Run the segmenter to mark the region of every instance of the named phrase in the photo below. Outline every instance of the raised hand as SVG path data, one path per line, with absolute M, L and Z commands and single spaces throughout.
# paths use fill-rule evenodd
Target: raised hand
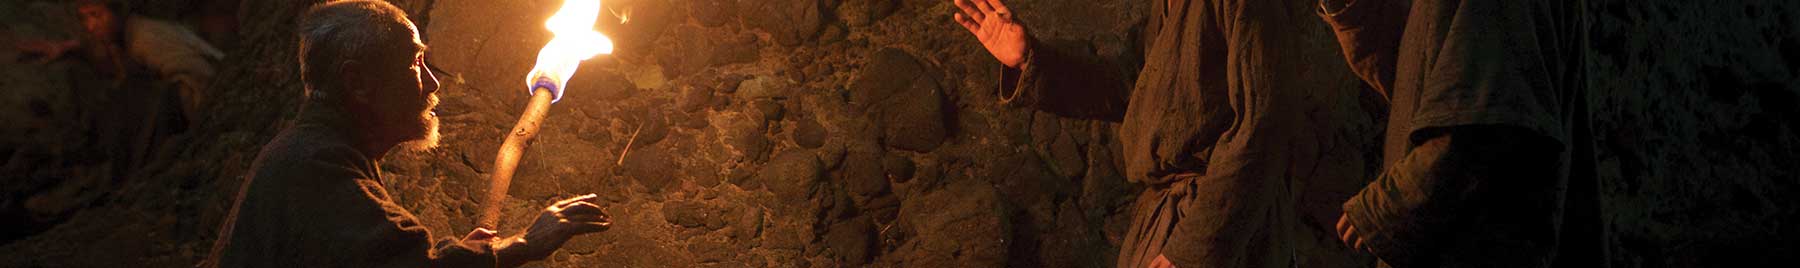
M 541 259 L 548 256 L 574 236 L 608 230 L 611 223 L 610 218 L 596 205 L 591 202 L 597 201 L 597 195 L 589 194 L 560 201 L 544 209 L 534 223 L 526 229 L 524 235 L 510 242 L 501 249 L 503 262 L 521 263 L 525 261 Z
M 1002 64 L 1012 68 L 1019 68 L 1029 50 L 1028 38 L 1022 25 L 1018 24 L 1013 18 L 1013 13 L 999 0 L 953 0 L 961 12 L 954 15 L 954 20 L 977 37 L 980 43 Z

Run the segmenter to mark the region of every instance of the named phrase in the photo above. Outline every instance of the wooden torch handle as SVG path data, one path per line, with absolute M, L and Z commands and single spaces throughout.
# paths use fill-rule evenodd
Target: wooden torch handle
M 530 142 L 536 135 L 551 103 L 555 96 L 549 89 L 539 87 L 533 90 L 530 101 L 512 130 L 507 137 L 498 152 L 493 165 L 492 178 L 481 216 L 479 226 L 492 230 L 497 228 L 502 208 L 507 198 L 511 180 L 524 150 L 529 146 Z

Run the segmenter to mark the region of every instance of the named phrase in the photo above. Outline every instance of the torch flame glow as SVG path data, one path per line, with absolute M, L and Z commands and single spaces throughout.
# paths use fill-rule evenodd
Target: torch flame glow
M 527 77 L 527 91 L 531 92 L 538 88 L 546 88 L 555 94 L 555 100 L 560 100 L 565 84 L 575 72 L 580 62 L 600 54 L 610 54 L 613 50 L 613 43 L 609 38 L 593 29 L 602 8 L 600 0 L 564 0 L 562 7 L 546 21 L 546 26 L 555 36 L 540 50 L 536 63 Z

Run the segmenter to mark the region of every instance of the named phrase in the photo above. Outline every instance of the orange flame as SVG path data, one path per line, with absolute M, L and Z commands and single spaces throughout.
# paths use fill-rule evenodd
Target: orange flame
M 560 100 L 565 84 L 575 72 L 580 62 L 600 54 L 612 54 L 613 44 L 609 38 L 593 29 L 602 7 L 600 0 L 565 0 L 562 7 L 546 21 L 546 27 L 554 34 L 554 38 L 541 49 L 532 71 L 527 75 L 527 91 L 548 87 L 556 95 L 555 99 Z

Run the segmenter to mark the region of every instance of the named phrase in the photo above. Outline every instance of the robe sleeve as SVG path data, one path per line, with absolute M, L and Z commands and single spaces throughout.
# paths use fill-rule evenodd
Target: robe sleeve
M 446 238 L 439 241 L 431 257 L 432 267 L 499 267 L 499 261 L 495 252 L 488 243 L 471 243 L 467 244 L 459 242 L 457 238 Z
M 1395 77 L 1395 65 L 1397 58 L 1397 52 L 1409 10 L 1409 1 L 1391 0 L 1321 0 L 1320 15 L 1332 28 L 1346 60 L 1354 73 L 1362 80 L 1382 95 L 1387 96 L 1392 88 Z
M 383 254 L 373 254 L 373 256 L 388 256 L 390 259 L 376 262 L 390 265 L 373 265 L 388 267 L 500 267 L 499 257 L 488 243 L 462 243 L 456 238 L 445 238 L 434 244 L 429 231 L 401 206 L 391 201 L 384 189 L 379 186 L 379 182 L 372 180 L 359 180 L 366 195 L 375 202 L 386 212 L 386 217 L 390 224 L 382 226 L 383 243 L 388 245 L 375 249 L 395 251 Z
M 1123 119 L 1135 77 L 1133 71 L 1121 70 L 1125 63 L 1109 62 L 1083 52 L 1075 46 L 1051 45 L 1033 39 L 1023 63 L 1017 68 L 1002 66 L 998 91 L 1000 101 L 1004 106 L 1033 108 L 1066 117 L 1117 122 Z
M 1419 260 L 1433 255 L 1445 237 L 1454 237 L 1450 232 L 1505 232 L 1505 230 L 1452 230 L 1448 227 L 1468 225 L 1466 215 L 1483 215 L 1482 210 L 1500 207 L 1534 207 L 1534 199 L 1555 191 L 1561 151 L 1556 141 L 1519 127 L 1485 125 L 1425 130 L 1417 146 L 1344 205 L 1345 217 L 1364 241 L 1364 245 L 1384 260 L 1399 267 L 1418 265 Z M 1489 219 L 1484 221 L 1513 221 L 1517 219 Z

